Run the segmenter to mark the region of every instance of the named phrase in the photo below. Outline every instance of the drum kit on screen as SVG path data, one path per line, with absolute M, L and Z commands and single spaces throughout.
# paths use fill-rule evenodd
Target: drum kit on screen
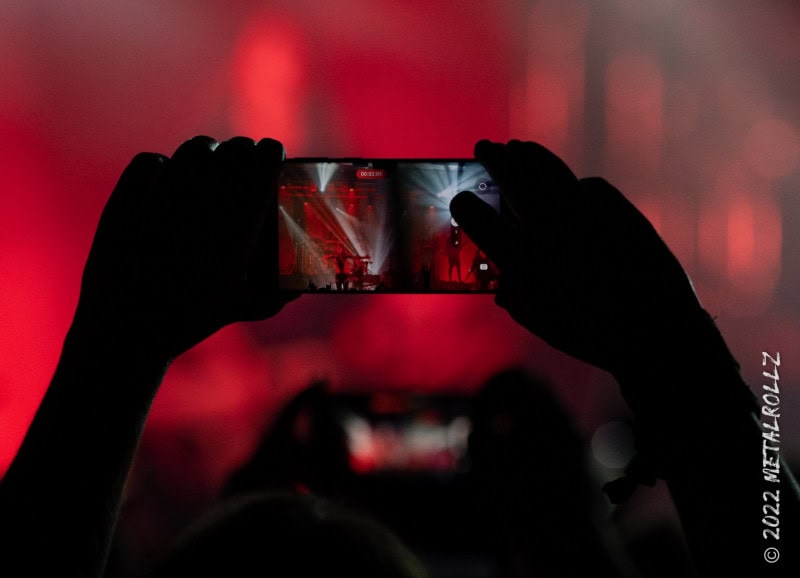
M 360 255 L 347 253 L 342 255 L 342 260 L 344 263 L 344 268 L 343 273 L 347 274 L 347 282 L 350 287 L 360 290 L 377 285 L 380 281 L 380 275 L 372 274 L 368 267 L 374 262 L 370 255 Z M 331 258 L 335 258 L 338 253 L 343 252 L 337 248 L 344 247 L 340 240 L 328 240 L 324 242 L 329 250 L 327 257 Z

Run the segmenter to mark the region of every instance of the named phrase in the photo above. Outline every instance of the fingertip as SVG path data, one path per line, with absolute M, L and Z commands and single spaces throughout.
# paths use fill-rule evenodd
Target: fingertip
M 153 167 L 162 165 L 167 161 L 167 157 L 159 153 L 145 152 L 140 152 L 134 156 L 130 163 L 130 166 L 143 167 Z
M 263 151 L 266 156 L 271 160 L 282 162 L 286 157 L 286 152 L 282 143 L 276 139 L 268 138 L 262 138 L 256 145 L 258 149 Z
M 170 170 L 177 170 L 176 167 L 182 167 L 205 161 L 217 147 L 217 141 L 211 137 L 200 135 L 184 141 L 175 151 L 171 157 Z
M 168 158 L 158 153 L 142 152 L 136 154 L 123 172 L 122 179 L 129 179 L 133 178 L 137 180 L 146 179 L 157 175 L 163 168 Z
M 511 253 L 515 244 L 512 239 L 516 233 L 506 220 L 492 207 L 473 193 L 468 191 L 462 191 L 452 198 L 450 205 L 450 209 L 454 219 L 476 245 L 487 253 L 490 259 L 502 269 L 509 263 Z
M 470 191 L 460 191 L 451 199 L 450 204 L 450 208 L 451 212 L 458 211 L 464 206 L 470 203 L 470 197 L 475 197 L 474 193 Z
M 489 147 L 493 144 L 491 140 L 486 139 L 482 139 L 477 141 L 474 147 L 474 152 L 476 156 L 483 151 L 488 147 Z
M 199 146 L 204 146 L 208 148 L 213 151 L 219 145 L 218 141 L 214 138 L 210 136 L 206 135 L 198 135 L 189 140 L 195 143 Z
M 185 141 L 178 147 L 173 155 L 173 159 L 177 155 L 190 150 L 213 150 L 218 146 L 218 142 L 212 137 L 204 135 L 197 135 Z
M 461 191 L 454 196 L 450 202 L 449 208 L 452 215 L 455 220 L 460 223 L 464 222 L 471 223 L 476 212 L 482 209 L 480 205 L 484 204 L 472 191 Z
M 235 136 L 219 144 L 216 148 L 216 152 L 225 154 L 230 153 L 234 155 L 246 154 L 256 149 L 256 143 L 252 138 L 244 136 Z
M 503 145 L 486 139 L 482 139 L 475 144 L 474 151 L 475 158 L 479 160 L 486 159 L 496 153 L 498 148 L 502 148 Z
M 569 167 L 564 160 L 547 147 L 535 141 L 527 141 L 513 140 L 508 143 L 508 151 L 514 162 L 534 168 L 539 172 L 542 179 L 550 183 L 556 183 L 560 185 L 569 184 L 576 184 L 578 180 L 576 176 Z

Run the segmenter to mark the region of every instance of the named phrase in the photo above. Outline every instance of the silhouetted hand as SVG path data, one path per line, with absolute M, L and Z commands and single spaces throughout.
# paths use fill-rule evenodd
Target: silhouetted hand
M 151 353 L 169 361 L 230 322 L 263 319 L 275 314 L 293 297 L 277 292 L 276 238 L 274 206 L 279 171 L 284 155 L 282 143 L 267 138 L 257 143 L 241 136 L 219 144 L 211 138 L 198 136 L 178 147 L 172 158 L 147 153 L 137 155 L 123 173 L 102 214 L 84 272 L 78 309 L 72 331 L 98 342 L 108 341 Z
M 502 192 L 503 205 L 499 214 L 469 192 L 456 195 L 451 206 L 455 219 L 500 268 L 503 276 L 496 300 L 514 319 L 553 346 L 573 356 L 615 373 L 638 357 L 646 356 L 702 318 L 702 310 L 683 268 L 643 215 L 612 186 L 600 178 L 578 179 L 558 157 L 537 143 L 512 141 L 505 145 L 482 140 L 475 146 L 475 158 L 484 165 Z
M 172 359 L 233 321 L 263 319 L 278 312 L 291 296 L 277 291 L 277 183 L 284 152 L 278 141 L 236 138 L 219 145 L 208 137 L 196 137 L 180 146 L 171 159 L 155 154 L 139 154 L 124 171 L 103 212 L 84 271 L 78 307 L 53 378 L 20 449 L 0 486 L 0 541 L 3 545 L 3 569 L 25 568 L 25 575 L 102 576 L 125 484 L 151 404 Z

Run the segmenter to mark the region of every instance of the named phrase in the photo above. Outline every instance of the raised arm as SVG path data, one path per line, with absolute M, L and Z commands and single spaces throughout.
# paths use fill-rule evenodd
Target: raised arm
M 291 298 L 278 293 L 274 281 L 274 197 L 284 148 L 277 141 L 236 138 L 218 145 L 212 138 L 197 137 L 181 145 L 171 158 L 155 154 L 138 154 L 124 171 L 103 212 L 85 268 L 77 310 L 52 381 L 20 449 L 0 487 L 0 575 L 101 577 L 127 475 L 153 398 L 171 361 L 228 323 L 272 317 Z
M 707 576 L 726 575 L 734 570 L 750 576 L 797 574 L 800 558 L 790 546 L 797 538 L 800 513 L 797 487 L 787 469 L 782 468 L 780 484 L 764 481 L 761 427 L 755 398 L 740 376 L 739 368 L 709 314 L 703 309 L 683 268 L 643 215 L 612 186 L 601 178 L 579 180 L 559 158 L 537 143 L 512 141 L 506 145 L 481 141 L 474 153 L 503 191 L 503 203 L 499 214 L 470 193 L 459 193 L 450 205 L 454 216 L 468 234 L 502 269 L 501 287 L 495 299 L 514 319 L 556 348 L 613 374 L 638 422 L 641 456 L 631 468 L 629 479 L 607 488 L 613 500 L 625 500 L 636 481 L 654 481 L 658 476 L 666 481 L 678 510 L 697 567 Z M 763 537 L 763 492 L 780 490 L 781 540 L 778 545 Z M 777 545 L 783 558 L 777 563 L 764 562 L 766 549 Z

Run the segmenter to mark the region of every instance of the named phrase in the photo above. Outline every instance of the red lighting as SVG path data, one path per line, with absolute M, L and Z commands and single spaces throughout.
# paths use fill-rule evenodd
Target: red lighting
M 800 163 L 800 135 L 795 127 L 788 122 L 780 119 L 769 119 L 757 123 L 753 128 L 750 135 L 747 153 L 754 169 L 762 176 L 769 179 L 779 179 L 792 173 Z
M 752 204 L 746 196 L 732 201 L 728 209 L 727 222 L 727 245 L 728 249 L 727 262 L 727 272 L 729 277 L 734 279 L 739 276 L 748 274 L 754 267 L 756 232 L 755 217 Z
M 303 31 L 292 23 L 271 17 L 255 17 L 241 34 L 234 53 L 234 101 L 231 111 L 235 132 L 256 137 L 268 136 L 281 140 L 289 151 L 301 149 L 304 139 L 303 122 L 307 89 L 307 59 Z
M 370 410 L 377 414 L 400 414 L 409 410 L 409 397 L 398 393 L 378 392 L 371 396 L 369 402 Z
M 610 64 L 606 74 L 606 107 L 609 149 L 627 164 L 635 162 L 651 170 L 658 166 L 661 156 L 661 144 L 663 133 L 663 104 L 664 82 L 661 69 L 651 56 L 644 53 L 633 52 L 615 57 Z
M 766 307 L 776 286 L 781 271 L 782 224 L 779 206 L 768 190 L 764 191 L 765 186 L 741 167 L 732 167 L 721 172 L 718 178 L 717 190 L 710 197 L 701 211 L 697 235 L 699 256 L 707 271 L 719 276 L 727 296 L 726 307 L 741 314 L 754 314 Z
M 375 461 L 371 456 L 364 455 L 349 454 L 349 466 L 354 473 L 361 474 L 365 474 L 375 470 Z

